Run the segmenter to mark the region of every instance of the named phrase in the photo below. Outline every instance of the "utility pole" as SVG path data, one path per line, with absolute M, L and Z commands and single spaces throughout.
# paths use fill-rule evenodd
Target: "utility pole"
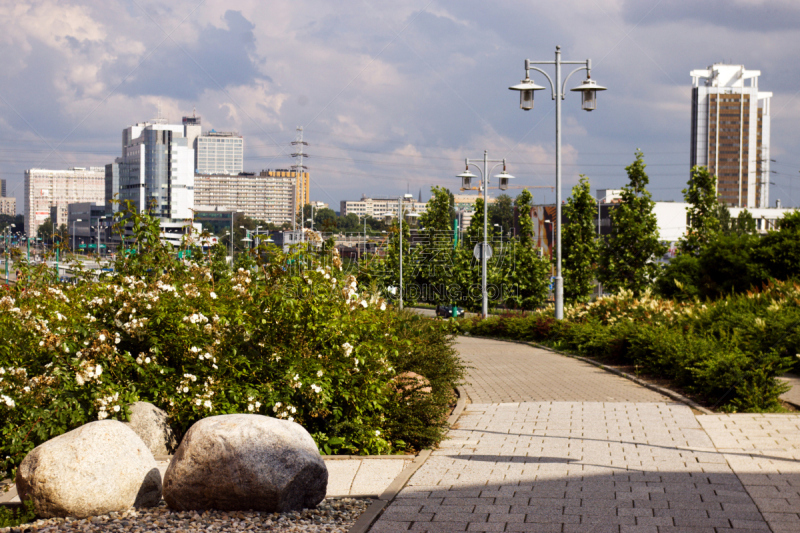
M 303 139 L 303 128 L 299 125 L 296 129 L 297 133 L 295 141 L 290 143 L 294 146 L 296 151 L 290 155 L 299 162 L 291 166 L 295 173 L 293 205 L 292 214 L 293 212 L 292 228 L 293 232 L 296 231 L 296 226 L 298 197 L 303 195 L 298 195 L 298 188 L 305 185 L 304 181 L 305 177 L 304 174 L 307 168 L 304 164 L 304 158 L 310 157 L 304 151 L 304 147 L 309 145 Z

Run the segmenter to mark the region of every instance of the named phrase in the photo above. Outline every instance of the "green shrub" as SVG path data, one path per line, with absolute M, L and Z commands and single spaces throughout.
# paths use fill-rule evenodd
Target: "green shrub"
M 242 256 L 233 270 L 224 263 L 224 250 L 217 246 L 207 254 L 192 245 L 191 260 L 179 260 L 158 238 L 158 223 L 141 214 L 131 217 L 142 254 L 118 257 L 114 272 L 96 281 L 94 273 L 84 273 L 78 286 L 54 284 L 50 271 L 23 268 L 22 282 L 0 300 L 0 459 L 0 474 L 13 471 L 32 447 L 89 421 L 106 418 L 126 420 L 126 405 L 142 399 L 166 410 L 179 436 L 201 417 L 231 413 L 258 413 L 298 422 L 311 433 L 323 453 L 372 454 L 400 453 L 437 442 L 442 437 L 453 388 L 464 375 L 446 325 L 395 310 L 381 298 L 358 286 L 355 277 L 342 273 L 338 256 L 326 256 L 309 249 L 285 255 L 275 247 L 264 248 L 259 256 Z M 430 380 L 432 393 L 406 395 L 395 386 L 395 375 L 403 371 L 414 371 Z

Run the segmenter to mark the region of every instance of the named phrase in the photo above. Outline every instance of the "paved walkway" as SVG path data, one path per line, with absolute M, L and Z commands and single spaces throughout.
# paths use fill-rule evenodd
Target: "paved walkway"
M 519 344 L 463 338 L 457 347 L 473 366 L 467 391 L 472 401 L 440 448 L 434 452 L 372 528 L 373 533 L 401 531 L 616 532 L 666 533 L 675 532 L 800 531 L 800 415 L 753 415 L 695 416 L 689 408 L 584 363 Z

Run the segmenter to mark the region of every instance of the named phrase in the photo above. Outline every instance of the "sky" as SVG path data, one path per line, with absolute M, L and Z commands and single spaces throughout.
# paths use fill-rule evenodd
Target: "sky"
M 22 213 L 24 169 L 104 165 L 120 155 L 123 128 L 161 115 L 176 123 L 195 110 L 205 129 L 240 132 L 245 138 L 245 171 L 290 167 L 297 126 L 304 129 L 313 200 L 327 202 L 337 211 L 341 200 L 408 192 L 428 198 L 432 184 L 457 189 L 465 158 L 505 159 L 515 185 L 531 187 L 536 203 L 554 201 L 555 165 L 555 107 L 548 90 L 537 93 L 533 111 L 520 111 L 518 94 L 507 89 L 524 77 L 524 60 L 552 61 L 558 44 L 566 61 L 592 60 L 592 78 L 609 89 L 599 94 L 597 111 L 584 112 L 578 94 L 568 92 L 563 104 L 562 153 L 565 198 L 581 173 L 589 177 L 593 189 L 618 188 L 627 182 L 625 170 L 637 149 L 643 150 L 654 200 L 680 200 L 689 174 L 691 72 L 722 61 L 761 71 L 760 90 L 772 91 L 772 206 L 778 197 L 785 206 L 800 206 L 800 129 L 800 67 L 795 55 L 800 45 L 800 3 L 795 0 L 653 0 L 471 1 L 414 0 L 327 2 L 316 0 L 173 0 L 169 2 L 142 0 L 20 0 L 0 2 L 0 172 Z M 568 81 L 571 87 L 584 80 L 580 71 Z M 534 81 L 547 87 L 546 78 L 534 72 Z

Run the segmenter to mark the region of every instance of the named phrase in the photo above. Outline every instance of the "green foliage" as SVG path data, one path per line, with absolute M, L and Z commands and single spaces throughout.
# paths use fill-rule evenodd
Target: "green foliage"
M 490 225 L 498 224 L 504 233 L 508 233 L 513 228 L 514 220 L 514 209 L 511 197 L 507 194 L 499 194 L 494 202 L 489 205 L 488 216 Z
M 762 264 L 772 278 L 780 280 L 796 279 L 800 274 L 800 210 L 788 214 L 778 222 L 778 231 L 770 231 L 760 240 L 758 248 L 754 254 L 757 261 Z
M 720 230 L 719 207 L 716 191 L 716 176 L 711 175 L 706 167 L 694 166 L 691 172 L 691 177 L 688 183 L 688 188 L 682 190 L 686 202 L 690 204 L 688 211 L 688 225 L 687 234 L 679 241 L 679 249 L 681 253 L 697 254 L 702 247 L 714 239 Z
M 92 420 L 107 418 L 125 420 L 127 404 L 142 399 L 165 409 L 180 436 L 198 419 L 217 414 L 252 412 L 297 421 L 310 432 L 324 453 L 371 454 L 397 453 L 434 444 L 442 437 L 452 389 L 464 374 L 445 325 L 408 313 L 398 313 L 379 295 L 342 271 L 338 254 L 322 255 L 314 243 L 285 255 L 272 245 L 265 254 L 270 259 L 240 254 L 233 270 L 225 263 L 225 249 L 218 245 L 206 253 L 190 241 L 185 246 L 192 252 L 190 260 L 177 260 L 173 249 L 159 240 L 159 222 L 145 213 L 128 213 L 123 218 L 132 230 L 134 245 L 148 253 L 118 255 L 113 273 L 78 272 L 78 286 L 55 284 L 51 268 L 21 266 L 23 283 L 11 288 L 0 303 L 0 473 L 14 475 L 15 468 L 34 446 Z M 430 394 L 398 388 L 395 377 L 400 371 L 412 371 L 427 377 L 433 390 Z
M 30 500 L 23 502 L 22 506 L 15 508 L 0 506 L 0 528 L 9 528 L 31 522 L 36 518 L 35 510 L 33 500 Z
M 563 210 L 566 221 L 563 230 L 564 263 L 563 267 L 564 287 L 564 297 L 566 302 L 585 302 L 589 300 L 594 290 L 596 266 L 598 260 L 599 250 L 596 227 L 597 215 L 597 203 L 591 195 L 589 179 L 582 175 L 580 181 L 572 190 L 572 194 Z
M 708 405 L 723 411 L 740 412 L 781 411 L 779 396 L 787 389 L 777 378 L 793 366 L 800 351 L 800 285 L 793 282 L 779 282 L 766 285 L 763 290 L 728 297 L 712 303 L 680 302 L 654 298 L 647 292 L 638 297 L 627 291 L 589 303 L 566 307 L 564 321 L 554 321 L 551 309 L 534 312 L 526 316 L 504 316 L 481 320 L 461 320 L 457 325 L 462 333 L 541 342 L 581 355 L 633 366 L 635 371 L 663 379 L 694 394 Z
M 550 267 L 548 259 L 541 256 L 540 251 L 533 247 L 533 225 L 529 215 L 533 199 L 531 193 L 526 189 L 521 192 L 516 201 L 518 211 L 521 215 L 519 220 L 520 228 L 520 234 L 508 243 L 504 255 L 501 273 L 501 286 L 506 289 L 505 303 L 508 308 L 532 310 L 540 306 L 547 298 L 549 282 Z
M 453 195 L 445 188 L 435 186 L 431 188 L 432 195 L 428 203 L 426 212 L 421 215 L 419 224 L 422 229 L 423 236 L 422 243 L 419 247 L 420 266 L 417 278 L 422 286 L 435 287 L 441 290 L 432 291 L 427 300 L 434 304 L 450 304 L 445 289 L 450 282 L 453 271 Z
M 613 293 L 622 289 L 631 290 L 635 294 L 641 294 L 656 278 L 659 268 L 654 260 L 663 255 L 667 248 L 659 240 L 657 221 L 653 210 L 654 202 L 646 188 L 650 180 L 645 172 L 644 157 L 642 151 L 637 151 L 635 161 L 626 168 L 630 182 L 622 190 L 622 202 L 611 212 L 612 232 L 601 247 L 598 278 L 607 292 Z

